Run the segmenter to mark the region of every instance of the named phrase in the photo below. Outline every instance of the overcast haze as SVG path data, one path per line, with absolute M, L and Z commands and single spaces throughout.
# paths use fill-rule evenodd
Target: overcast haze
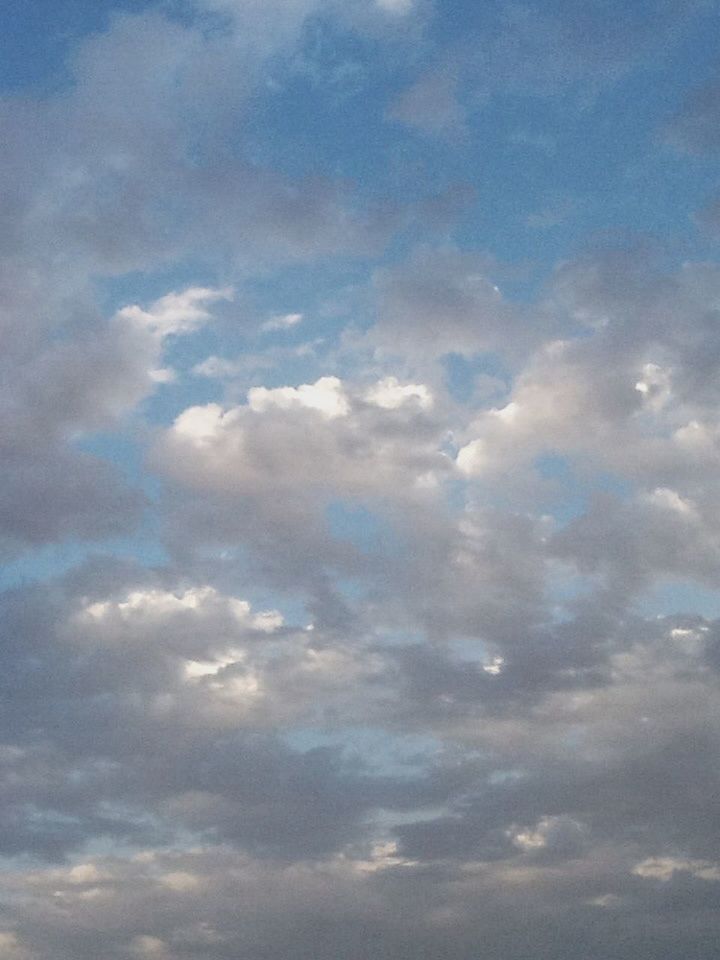
M 0 635 L 2 639 L 0 773 L 0 960 L 713 960 L 720 936 L 720 8 L 715 0 L 35 0 L 0 8 Z

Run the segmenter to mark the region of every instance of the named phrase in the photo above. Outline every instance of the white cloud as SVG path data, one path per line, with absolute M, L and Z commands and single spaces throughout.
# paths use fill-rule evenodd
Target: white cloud
M 483 671 L 493 676 L 498 676 L 502 671 L 506 660 L 500 656 L 494 656 L 490 662 L 483 665 Z
M 160 938 L 150 935 L 141 935 L 134 938 L 130 945 L 129 952 L 130 956 L 143 960 L 171 960 L 171 954 L 167 944 Z
M 427 386 L 420 384 L 401 384 L 396 377 L 390 376 L 379 381 L 366 391 L 365 397 L 367 401 L 382 408 L 391 410 L 400 408 L 407 403 L 416 405 L 422 409 L 430 409 L 434 402 L 432 394 Z
M 471 476 L 481 475 L 486 459 L 484 455 L 485 451 L 485 441 L 481 439 L 474 439 L 459 449 L 456 459 L 457 465 L 460 471 L 464 474 Z
M 633 867 L 633 873 L 644 879 L 655 879 L 664 882 L 670 881 L 676 873 L 687 873 L 699 879 L 710 881 L 720 881 L 720 866 L 716 863 L 705 860 L 667 857 L 650 858 L 637 864 Z
M 195 445 L 199 446 L 210 443 L 213 439 L 217 438 L 224 427 L 229 426 L 237 419 L 232 410 L 225 412 L 219 404 L 208 404 L 204 406 L 196 406 L 185 409 L 176 419 L 173 428 L 178 435 Z
M 209 378 L 216 378 L 221 379 L 234 377 L 244 369 L 244 364 L 240 361 L 235 361 L 216 356 L 209 356 L 203 361 L 195 365 L 192 370 L 193 374 Z
M 376 5 L 381 9 L 390 13 L 403 15 L 409 13 L 413 8 L 414 4 L 414 0 L 375 0 Z
M 251 410 L 262 413 L 274 407 L 281 409 L 289 409 L 295 407 L 303 407 L 317 411 L 324 417 L 330 419 L 347 416 L 350 409 L 349 402 L 341 382 L 336 376 L 322 377 L 313 384 L 303 384 L 298 387 L 282 387 L 270 389 L 263 387 L 252 388 L 248 393 L 248 405 Z
M 157 334 L 162 338 L 171 335 L 186 334 L 193 332 L 206 323 L 211 317 L 205 305 L 221 300 L 232 299 L 233 293 L 231 288 L 218 289 L 200 288 L 189 288 L 179 293 L 170 293 L 157 300 L 146 310 L 136 306 L 123 307 L 118 313 L 119 317 Z
M 179 594 L 161 590 L 139 590 L 130 592 L 125 600 L 116 602 L 103 601 L 89 604 L 84 609 L 82 615 L 93 621 L 101 620 L 110 615 L 117 614 L 123 619 L 142 618 L 165 618 L 178 612 L 195 611 L 199 609 L 206 603 L 217 599 L 218 593 L 213 587 L 191 588 Z
M 261 332 L 271 332 L 289 329 L 298 325 L 303 321 L 303 313 L 287 313 L 289 314 L 280 315 L 272 318 L 263 323 L 261 327 Z

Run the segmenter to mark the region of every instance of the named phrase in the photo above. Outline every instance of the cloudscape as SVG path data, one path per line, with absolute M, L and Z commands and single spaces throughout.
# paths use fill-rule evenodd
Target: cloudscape
M 2 638 L 0 778 L 0 960 L 714 960 L 720 930 L 720 5 L 714 0 L 37 0 L 0 7 L 0 634 Z

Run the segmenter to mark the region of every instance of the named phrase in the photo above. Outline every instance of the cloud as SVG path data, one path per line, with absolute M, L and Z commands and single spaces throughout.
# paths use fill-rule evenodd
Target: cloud
M 653 69 L 657 61 L 702 26 L 713 7 L 700 0 L 683 5 L 682 9 L 667 0 L 654 0 L 642 14 L 618 1 L 584 0 L 580 4 L 563 1 L 551 7 L 538 2 L 519 4 L 488 3 L 474 10 L 453 15 L 466 21 L 465 33 L 424 62 L 421 72 L 390 104 L 387 116 L 431 135 L 454 138 L 467 131 L 469 118 L 495 99 L 518 97 L 537 99 L 567 98 L 566 109 L 573 103 L 579 111 L 596 100 L 603 90 L 619 83 L 638 72 Z M 685 118 L 673 125 L 677 135 L 705 139 L 713 122 L 704 118 L 705 108 L 712 102 L 712 87 L 696 96 Z M 544 135 L 538 143 L 544 151 L 547 146 Z
M 720 86 L 716 83 L 709 83 L 690 92 L 674 117 L 669 121 L 664 130 L 666 140 L 679 151 L 692 154 L 702 154 L 711 153 L 720 147 L 720 110 L 718 106 L 718 97 Z
M 713 458 L 712 423 L 707 418 L 715 403 L 712 377 L 706 377 L 717 361 L 716 337 L 706 320 L 717 278 L 712 266 L 687 264 L 674 275 L 662 275 L 629 259 L 623 266 L 617 258 L 566 264 L 555 277 L 549 307 L 591 331 L 592 336 L 547 342 L 515 381 L 514 389 L 504 406 L 484 411 L 477 422 L 476 435 L 458 456 L 460 468 L 471 474 L 506 466 L 518 456 L 527 462 L 545 451 L 579 456 L 645 484 L 694 490 L 693 476 L 701 461 L 708 465 Z M 700 459 L 687 460 L 688 444 Z M 709 430 L 707 446 L 703 447 L 704 430 Z
M 323 853 L 362 829 L 363 813 L 376 806 L 416 805 L 418 789 L 406 796 L 384 777 L 347 764 L 335 748 L 291 750 L 276 735 L 277 726 L 305 719 L 313 724 L 319 701 L 327 708 L 351 695 L 352 683 L 377 671 L 380 665 L 357 657 L 350 648 L 328 649 L 316 632 L 286 627 L 278 611 L 254 611 L 248 603 L 204 585 L 172 591 L 147 584 L 110 596 L 50 598 L 39 589 L 6 598 L 6 623 L 14 639 L 16 677 L 35 663 L 33 689 L 43 705 L 28 724 L 21 719 L 26 692 L 5 698 L 6 720 L 16 710 L 15 736 L 18 747 L 2 754 L 8 776 L 2 849 L 7 853 L 27 851 L 54 858 L 95 836 L 146 837 L 162 844 L 177 823 L 200 835 L 209 831 L 230 842 L 291 855 L 293 850 Z M 147 831 L 141 810 L 149 804 L 158 828 Z M 31 804 L 39 811 L 37 820 L 24 816 Z M 57 821 L 72 821 L 72 829 L 57 831 Z M 227 751 L 235 757 L 228 780 Z M 73 684 L 69 699 L 62 689 Z M 6 691 L 15 683 L 8 674 Z
M 303 313 L 291 313 L 271 318 L 261 326 L 261 332 L 273 332 L 291 328 L 300 324 L 303 320 Z
M 60 584 L 37 585 L 3 597 L 3 621 L 9 654 L 2 719 L 15 744 L 3 747 L 3 850 L 57 858 L 95 837 L 123 838 L 132 850 L 104 855 L 86 850 L 64 863 L 15 867 L 1 881 L 18 905 L 6 946 L 40 956 L 92 956 L 93 945 L 77 937 L 89 923 L 121 951 L 167 949 L 171 955 L 199 949 L 222 956 L 254 944 L 295 957 L 318 939 L 307 918 L 315 917 L 329 933 L 321 948 L 329 959 L 372 918 L 390 948 L 438 949 L 444 936 L 451 956 L 466 960 L 481 928 L 493 943 L 506 942 L 508 909 L 519 903 L 537 922 L 549 909 L 555 918 L 553 945 L 573 942 L 590 909 L 644 910 L 660 918 L 667 885 L 715 883 L 718 857 L 705 800 L 718 786 L 711 760 L 718 692 L 704 660 L 717 623 L 685 618 L 619 619 L 596 651 L 609 669 L 591 682 L 561 656 L 533 691 L 521 637 L 507 646 L 507 662 L 498 674 L 484 671 L 484 655 L 423 646 L 378 644 L 377 638 L 310 631 L 208 584 L 180 584 L 117 567 L 104 573 L 91 567 Z M 353 756 L 353 747 L 287 747 L 278 732 L 334 729 L 362 729 L 370 715 L 382 731 L 383 751 Z M 615 944 L 612 920 L 595 919 L 594 933 Z M 432 747 L 419 752 L 409 734 L 432 738 Z M 575 650 L 588 632 L 588 621 L 576 625 Z M 270 889 L 286 903 L 281 926 Z M 407 909 L 418 911 L 409 936 Z M 693 924 L 693 910 L 674 921 Z M 537 633 L 526 652 L 538 654 Z M 550 646 L 563 642 L 560 627 Z M 487 587 L 489 573 L 474 575 Z
M 155 12 L 115 17 L 108 32 L 87 37 L 79 46 L 72 64 L 72 84 L 65 94 L 39 101 L 5 98 L 0 105 L 7 133 L 0 151 L 0 166 L 9 184 L 6 199 L 9 249 L 47 264 L 60 249 L 62 266 L 73 275 L 145 271 L 213 249 L 229 265 L 313 258 L 320 254 L 364 252 L 380 249 L 397 225 L 397 212 L 380 204 L 375 211 L 363 209 L 343 185 L 321 176 L 291 178 L 252 162 L 243 153 L 243 118 L 253 91 L 264 82 L 267 59 L 294 48 L 303 22 L 317 3 L 232 5 L 238 20 L 225 31 L 204 31 L 201 24 L 171 20 Z M 227 141 L 237 141 L 238 149 L 227 150 Z
M 378 301 L 378 322 L 369 334 L 371 342 L 387 352 L 410 357 L 416 362 L 421 358 L 430 359 L 453 353 L 469 357 L 484 352 L 509 352 L 512 356 L 529 348 L 544 331 L 540 324 L 536 330 L 524 317 L 522 309 L 507 301 L 491 278 L 494 263 L 483 256 L 449 247 L 437 249 L 422 245 L 414 250 L 408 259 L 395 267 L 379 270 L 375 278 Z
M 424 410 L 433 407 L 433 396 L 429 389 L 423 384 L 401 384 L 396 377 L 390 376 L 378 382 L 366 392 L 366 398 L 369 402 L 384 409 L 397 409 L 408 403 L 417 405 Z
M 414 4 L 414 0 L 375 0 L 378 7 L 393 14 L 405 14 L 411 11 Z
M 391 104 L 387 113 L 388 118 L 405 124 L 427 134 L 462 134 L 465 128 L 465 116 L 464 111 L 458 100 L 458 78 L 448 69 L 439 69 L 422 76 L 410 87 L 402 92 Z
M 350 409 L 349 403 L 340 380 L 335 377 L 323 377 L 314 384 L 302 384 L 298 388 L 284 387 L 269 389 L 262 387 L 254 387 L 248 393 L 248 407 L 255 412 L 262 413 L 273 408 L 286 409 L 301 407 L 317 411 L 325 418 L 330 419 L 347 416 Z
M 134 325 L 144 328 L 161 337 L 193 332 L 209 320 L 210 315 L 204 305 L 215 301 L 232 298 L 232 290 L 228 289 L 216 290 L 200 288 L 190 288 L 180 293 L 171 293 L 161 298 L 146 311 L 137 306 L 124 307 L 119 312 L 119 316 Z
M 381 381 L 370 391 L 370 403 L 364 402 L 334 376 L 296 387 L 251 388 L 247 404 L 224 409 L 218 403 L 186 409 L 164 435 L 155 454 L 156 462 L 171 478 L 193 489 L 253 498 L 273 513 L 284 508 L 274 495 L 283 490 L 283 498 L 308 503 L 333 496 L 393 496 L 400 487 L 403 496 L 424 496 L 423 491 L 432 487 L 432 476 L 449 470 L 449 462 L 437 448 L 433 435 L 436 425 L 423 409 L 428 404 L 399 402 L 398 392 L 408 391 L 423 398 L 429 394 L 422 385 L 403 386 Z
M 654 858 L 639 863 L 633 869 L 633 873 L 643 878 L 656 879 L 665 882 L 669 881 L 676 872 L 685 872 L 705 880 L 712 881 L 720 881 L 720 869 L 717 864 L 708 861 L 698 860 L 687 860 L 668 858 Z
M 23 552 L 18 585 L 0 591 L 0 855 L 0 960 L 238 960 L 375 960 L 586 957 L 590 960 L 709 960 L 717 940 L 720 621 L 716 610 L 720 559 L 718 266 L 685 235 L 685 263 L 641 245 L 594 247 L 529 196 L 541 179 L 586 177 L 597 136 L 616 127 L 616 100 L 603 92 L 645 71 L 698 27 L 709 8 L 653 0 L 642 12 L 603 2 L 471 6 L 398 0 L 201 0 L 109 17 L 107 29 L 74 40 L 63 87 L 2 97 L 0 311 L 0 538 L 4 557 Z M 486 199 L 498 184 L 490 162 L 468 169 L 466 152 L 488 128 L 476 115 L 495 98 L 502 130 L 525 130 L 527 104 L 545 97 L 539 116 L 583 109 L 584 138 L 558 137 L 552 164 L 508 171 L 516 193 L 497 198 L 553 227 L 554 267 L 541 243 L 523 265 L 528 226 L 510 216 L 497 252 L 482 252 L 477 225 L 454 223 L 473 179 Z M 692 91 L 666 135 L 686 152 L 712 154 L 712 96 Z M 455 137 L 458 151 L 406 132 L 388 118 L 432 136 Z M 307 315 L 316 339 L 296 345 Z M 661 218 L 686 215 L 666 197 Z M 614 146 L 627 162 L 640 140 Z M 420 242 L 433 215 L 439 240 Z M 592 189 L 576 201 L 599 211 Z M 351 71 L 363 88 L 342 87 Z
M 28 356 L 28 342 L 10 343 L 4 358 L 5 374 L 2 393 L 5 427 L 0 442 L 7 471 L 3 501 L 0 507 L 0 532 L 9 550 L 29 543 L 38 544 L 74 535 L 94 539 L 123 534 L 134 528 L 140 518 L 144 497 L 127 486 L 111 465 L 78 449 L 76 440 L 97 430 L 113 427 L 166 379 L 160 367 L 166 337 L 191 333 L 210 318 L 204 305 L 230 296 L 227 290 L 192 288 L 164 296 L 145 310 L 136 305 L 122 308 L 107 322 L 94 315 L 95 325 L 57 341 L 35 342 Z

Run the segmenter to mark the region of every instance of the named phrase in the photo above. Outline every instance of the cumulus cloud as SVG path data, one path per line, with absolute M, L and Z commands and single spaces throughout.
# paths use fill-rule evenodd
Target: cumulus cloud
M 302 407 L 317 411 L 326 419 L 347 416 L 350 408 L 340 380 L 336 377 L 323 377 L 314 384 L 302 384 L 298 388 L 284 387 L 269 389 L 262 387 L 254 387 L 248 393 L 248 407 L 255 412 L 262 413 L 274 408 L 287 409 Z
M 144 310 L 138 306 L 123 307 L 108 322 L 99 321 L 95 328 L 53 344 L 52 339 L 28 357 L 22 357 L 22 344 L 4 356 L 6 374 L 2 390 L 4 430 L 0 441 L 7 470 L 1 513 L 3 539 L 9 549 L 56 540 L 74 534 L 95 539 L 125 533 L 137 523 L 143 503 L 142 495 L 128 487 L 109 464 L 77 449 L 76 441 L 90 432 L 111 427 L 173 375 L 160 366 L 165 338 L 190 333 L 210 318 L 204 305 L 227 297 L 230 291 L 194 288 L 166 295 Z
M 450 469 L 450 462 L 438 447 L 438 424 L 427 411 L 429 391 L 422 385 L 403 386 L 397 381 L 381 381 L 369 390 L 369 402 L 364 402 L 337 377 L 324 377 L 312 384 L 275 388 L 253 387 L 248 393 L 247 404 L 226 409 L 216 403 L 184 410 L 162 437 L 155 454 L 156 462 L 169 476 L 192 489 L 253 498 L 257 507 L 274 513 L 291 510 L 288 501 L 307 504 L 338 496 L 429 496 L 438 477 Z

